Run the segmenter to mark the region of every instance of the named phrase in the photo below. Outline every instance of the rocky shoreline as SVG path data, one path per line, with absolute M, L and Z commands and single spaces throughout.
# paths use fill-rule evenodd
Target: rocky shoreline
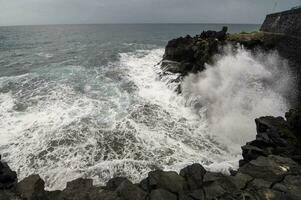
M 31 175 L 18 183 L 16 172 L 12 171 L 6 163 L 1 160 L 0 167 L 0 200 L 17 200 L 21 199 L 28 200 L 205 200 L 209 199 L 250 200 L 297 200 L 301 199 L 301 139 L 300 131 L 301 125 L 301 110 L 296 109 L 286 113 L 286 118 L 269 116 L 256 119 L 257 134 L 255 140 L 248 143 L 242 147 L 242 152 L 243 158 L 240 162 L 240 168 L 236 171 L 232 171 L 230 176 L 225 175 L 218 173 L 206 171 L 200 164 L 195 164 L 188 166 L 181 170 L 179 174 L 171 171 L 162 171 L 158 170 L 149 172 L 148 177 L 136 185 L 125 178 L 121 177 L 112 178 L 104 187 L 94 186 L 92 179 L 77 179 L 71 182 L 68 182 L 66 188 L 62 191 L 45 191 L 44 186 L 44 181 L 37 175 Z
M 0 160 L 0 200 L 209 200 L 213 199 L 228 200 L 301 200 L 301 109 L 295 109 L 285 113 L 285 118 L 268 116 L 259 118 L 255 120 L 257 131 L 256 139 L 248 143 L 242 147 L 242 154 L 243 158 L 239 163 L 239 170 L 231 172 L 230 176 L 219 173 L 206 171 L 200 164 L 193 164 L 182 169 L 180 173 L 169 171 L 162 171 L 158 170 L 149 172 L 148 177 L 139 183 L 133 183 L 124 177 L 116 177 L 112 179 L 104 186 L 93 186 L 93 179 L 77 179 L 68 183 L 65 189 L 61 191 L 46 191 L 44 182 L 39 175 L 32 175 L 22 180 L 18 180 L 17 175 L 5 162 Z M 181 78 L 189 73 L 195 73 L 205 69 L 205 63 L 211 63 L 214 56 L 221 51 L 220 47 L 230 44 L 235 47 L 237 43 L 252 51 L 259 49 L 265 51 L 278 50 L 281 56 L 288 59 L 294 71 L 299 72 L 300 60 L 300 55 L 295 53 L 288 54 L 286 49 L 288 40 L 292 46 L 300 44 L 292 40 L 301 40 L 294 37 L 263 32 L 228 34 L 225 26 L 221 31 L 207 31 L 194 37 L 188 36 L 172 40 L 167 44 L 162 65 L 163 73 L 179 73 L 179 83 Z M 179 87 L 177 92 L 181 92 Z

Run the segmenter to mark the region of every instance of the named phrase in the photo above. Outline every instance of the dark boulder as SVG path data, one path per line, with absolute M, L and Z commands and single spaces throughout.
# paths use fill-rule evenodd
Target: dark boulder
M 207 199 L 211 199 L 220 198 L 226 195 L 234 192 L 239 190 L 239 188 L 234 184 L 232 179 L 228 176 L 226 176 L 220 173 L 207 172 L 204 177 L 203 184 L 204 184 L 203 188 L 206 198 Z
M 123 177 L 116 177 L 111 179 L 107 182 L 106 187 L 107 190 L 115 191 L 119 186 L 122 182 L 127 181 L 128 181 L 128 179 Z
M 12 171 L 10 168 L 7 164 L 7 163 L 1 161 L 1 155 L 0 158 L 0 190 L 3 189 L 10 189 L 14 187 L 16 185 L 17 181 L 17 176 L 16 172 Z
M 45 185 L 44 181 L 41 179 L 39 175 L 32 175 L 28 177 L 27 177 L 17 184 L 17 191 L 19 195 L 20 193 L 21 198 L 25 200 L 47 200 L 48 198 L 44 189 L 44 185 Z
M 203 180 L 204 174 L 205 176 L 206 171 L 202 165 L 198 164 L 194 164 L 189 166 L 188 166 L 180 171 L 180 175 L 185 178 L 189 190 L 194 190 L 198 189 L 202 187 Z
M 221 31 L 210 31 L 212 30 L 207 31 L 203 31 L 200 36 L 200 37 L 205 39 L 208 38 L 212 38 L 217 39 L 223 41 L 226 39 L 227 35 L 228 27 L 223 27 Z
M 175 39 L 169 41 L 165 49 L 162 64 L 162 69 L 169 72 L 174 73 L 179 73 L 183 75 L 183 76 L 189 73 L 194 73 L 205 70 L 205 63 L 209 63 L 213 60 L 213 56 L 219 52 L 219 46 L 224 45 L 225 43 L 227 29 L 225 26 L 222 31 L 218 32 L 214 31 L 208 31 L 194 37 L 188 36 Z
M 285 116 L 287 120 L 288 125 L 290 128 L 294 133 L 296 137 L 301 138 L 301 109 L 291 109 L 290 111 L 285 114 Z
M 185 187 L 185 179 L 181 176 L 176 173 L 177 172 L 168 171 L 170 172 L 165 172 L 160 170 L 156 170 L 149 173 L 148 177 L 148 181 L 149 187 L 151 190 L 156 189 L 164 189 L 173 193 L 179 193 L 183 191 Z
M 292 110 L 287 115 L 288 121 L 287 121 L 281 117 L 272 117 L 268 116 L 259 118 L 255 120 L 257 129 L 256 127 L 257 132 L 256 139 L 248 143 L 242 147 L 242 154 L 244 159 L 240 161 L 240 167 L 252 160 L 254 160 L 261 156 L 277 155 L 291 158 L 296 161 L 300 161 L 301 155 L 301 145 L 300 141 L 296 135 L 293 127 L 297 126 L 299 118 L 297 112 Z
M 120 200 L 116 192 L 112 191 L 104 190 L 103 189 L 99 187 L 93 186 L 93 182 L 92 179 L 86 179 L 81 178 L 68 182 L 66 188 L 62 191 L 60 191 L 48 192 L 47 196 L 50 197 L 50 200 L 100 200 L 98 199 L 105 200 Z
M 150 194 L 149 200 L 177 200 L 177 196 L 174 194 L 162 189 L 155 189 L 157 190 L 153 190 Z
M 253 160 L 249 162 L 243 166 L 239 168 L 239 172 L 243 174 L 246 174 L 256 179 L 262 179 L 272 184 L 282 180 L 285 176 L 290 175 L 297 175 L 301 174 L 301 170 L 300 165 L 299 165 L 291 159 L 273 155 L 271 155 L 267 157 L 259 157 L 255 160 Z
M 205 197 L 205 193 L 203 189 L 199 189 L 192 191 L 186 195 L 188 198 L 195 200 L 203 200 L 207 199 Z
M 67 183 L 66 190 L 74 190 L 78 188 L 86 189 L 90 189 L 89 188 L 93 187 L 93 180 L 91 179 L 86 179 L 81 178 L 77 179 L 73 181 Z
M 148 194 L 136 185 L 127 180 L 125 181 L 123 181 L 116 190 L 117 193 L 122 199 L 127 200 L 144 200 L 146 197 L 147 195 Z

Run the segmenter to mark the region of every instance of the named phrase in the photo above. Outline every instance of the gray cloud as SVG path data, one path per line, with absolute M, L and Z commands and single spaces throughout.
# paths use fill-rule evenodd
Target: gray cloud
M 267 13 L 275 11 L 290 9 L 292 7 L 300 4 L 300 0 L 279 0 L 275 10 L 274 10 L 275 0 L 0 0 L 0 25 L 48 24 L 91 23 L 261 23 Z

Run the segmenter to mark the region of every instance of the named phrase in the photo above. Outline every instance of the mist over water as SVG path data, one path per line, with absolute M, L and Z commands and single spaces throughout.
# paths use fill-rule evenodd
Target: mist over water
M 214 65 L 206 65 L 206 70 L 197 74 L 192 74 L 185 78 L 182 87 L 183 96 L 187 99 L 189 105 L 194 106 L 208 121 L 210 134 L 216 138 L 232 152 L 240 152 L 240 146 L 248 141 L 255 139 L 255 126 L 254 119 L 261 116 L 282 116 L 290 108 L 289 103 L 286 98 L 289 93 L 294 93 L 294 79 L 291 71 L 290 72 L 286 61 L 279 57 L 278 52 L 271 52 L 267 54 L 263 54 L 259 52 L 253 54 L 240 46 L 237 51 L 233 51 L 231 47 L 227 47 L 222 55 L 217 57 Z
M 212 29 L 220 29 L 220 25 L 201 26 L 195 25 L 124 25 L 90 26 L 19 27 L 6 28 L 1 32 L 6 40 L 0 39 L 1 46 L 0 51 L 0 154 L 18 174 L 19 180 L 33 173 L 40 174 L 46 183 L 47 189 L 55 190 L 64 188 L 66 183 L 79 177 L 93 178 L 95 184 L 104 184 L 113 176 L 126 176 L 136 183 L 144 178 L 151 169 L 177 170 L 193 163 L 200 163 L 210 170 L 228 173 L 229 168 L 236 168 L 241 157 L 240 146 L 256 136 L 254 119 L 262 115 L 282 115 L 290 106 L 286 100 L 287 88 L 293 88 L 293 80 L 285 62 L 275 53 L 264 55 L 259 53 L 255 56 L 241 48 L 236 52 L 228 51 L 216 58 L 214 66 L 208 65 L 204 72 L 186 77 L 182 85 L 183 95 L 178 95 L 173 89 L 178 85 L 172 81 L 179 75 L 175 74 L 162 74 L 159 63 L 162 59 L 167 40 L 188 33 L 197 34 L 199 30 Z M 234 30 L 253 30 L 257 27 L 233 25 Z

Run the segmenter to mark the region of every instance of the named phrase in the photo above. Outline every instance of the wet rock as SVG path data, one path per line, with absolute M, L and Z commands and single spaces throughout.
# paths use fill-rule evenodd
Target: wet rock
M 164 189 L 169 191 L 173 193 L 179 193 L 183 191 L 185 186 L 185 179 L 181 176 L 176 173 L 171 171 L 167 172 L 166 172 L 158 170 L 150 172 L 148 178 L 149 188 L 154 189 Z
M 278 183 L 273 186 L 273 189 L 277 191 L 286 193 L 287 194 L 293 198 L 293 199 L 297 199 L 301 197 L 301 176 L 295 176 L 289 175 L 284 178 L 283 181 L 282 181 Z
M 236 187 L 237 188 L 242 190 L 248 186 L 248 185 L 254 178 L 246 174 L 238 173 L 236 173 L 235 176 L 230 176 L 229 179 Z
M 205 176 L 206 171 L 202 165 L 198 164 L 194 164 L 189 166 L 188 166 L 180 171 L 180 175 L 185 178 L 189 190 L 194 190 L 198 189 L 202 187 L 203 180 L 204 174 Z
M 256 140 L 271 146 L 277 145 L 284 146 L 288 145 L 289 142 L 293 142 L 289 140 L 295 140 L 295 136 L 294 135 L 290 130 L 287 123 L 286 122 L 282 117 L 262 117 L 260 118 L 255 120 L 257 129 L 257 135 Z
M 86 179 L 80 178 L 73 181 L 67 183 L 67 187 L 62 191 L 51 192 L 47 195 L 52 198 L 50 199 L 53 200 L 100 200 L 98 199 L 105 200 L 118 200 L 120 199 L 117 194 L 116 192 L 104 190 L 103 189 L 99 187 L 93 186 L 93 182 L 92 179 Z
M 232 193 L 240 189 L 234 184 L 232 179 L 231 178 L 231 177 L 220 174 L 222 173 L 217 173 L 207 172 L 204 177 L 204 184 L 203 188 L 205 193 L 206 199 L 213 199 L 221 197 L 227 194 Z
M 127 181 L 129 180 L 123 177 L 116 177 L 114 178 L 109 180 L 107 184 L 106 185 L 106 189 L 108 190 L 115 191 L 119 186 L 122 182 Z
M 15 193 L 10 190 L 0 190 L 0 200 L 18 200 L 20 199 Z
M 180 62 L 184 60 L 188 60 L 193 58 L 193 52 L 191 48 L 193 44 L 194 41 L 192 37 L 188 35 L 189 36 L 183 37 L 182 37 L 169 41 L 166 47 L 164 56 L 164 60 L 170 60 Z
M 89 188 L 93 187 L 93 180 L 91 179 L 86 179 L 81 178 L 77 179 L 73 181 L 67 183 L 66 190 L 74 190 L 78 188 L 86 189 L 90 189 Z
M 225 40 L 227 35 L 228 27 L 223 27 L 221 31 L 210 31 L 212 30 L 202 32 L 200 36 L 202 38 L 216 38 L 216 39 L 224 41 Z
M 203 200 L 207 199 L 205 197 L 205 193 L 203 189 L 197 189 L 199 190 L 195 190 L 191 192 L 190 192 L 188 196 L 192 198 L 192 199 L 199 200 Z
M 7 164 L 7 163 L 1 161 L 1 155 L 0 158 L 0 190 L 3 189 L 9 189 L 13 188 L 16 185 L 17 181 L 17 177 L 16 172 L 12 171 L 10 168 Z
M 27 177 L 17 184 L 17 191 L 20 195 L 22 199 L 29 200 L 47 200 L 48 198 L 46 195 L 44 188 L 45 183 L 44 182 L 40 177 L 39 175 L 32 175 L 28 177 Z
M 291 125 L 281 117 L 262 117 L 255 120 L 257 129 L 257 134 L 255 140 L 248 143 L 242 147 L 242 154 L 244 159 L 240 162 L 240 166 L 242 166 L 250 161 L 254 160 L 261 156 L 276 155 L 292 158 L 293 160 L 298 161 L 299 158 L 301 158 L 301 152 L 299 147 L 300 143 L 293 130 Z M 293 125 L 293 116 L 291 122 Z M 293 115 L 288 114 L 288 117 Z
M 155 189 L 157 190 L 153 190 L 150 194 L 149 200 L 177 200 L 177 196 L 174 194 L 162 189 Z
M 296 135 L 294 136 L 301 137 L 301 109 L 291 109 L 290 111 L 285 114 L 285 116 L 287 120 L 289 126 L 294 133 Z
M 182 73 L 186 70 L 185 66 L 181 66 L 183 65 L 179 62 L 167 60 L 163 60 L 161 66 L 162 64 L 162 69 L 163 71 L 167 71 L 173 73 Z
M 254 178 L 258 179 L 262 179 L 264 180 L 272 183 L 277 182 L 283 179 L 286 175 L 295 174 L 295 175 L 301 173 L 301 169 L 299 165 L 295 162 L 289 158 L 286 158 L 278 156 L 270 155 L 272 156 L 264 157 L 259 157 L 255 160 L 253 160 L 243 166 L 239 168 L 239 172 L 243 174 L 246 174 Z
M 213 60 L 213 56 L 219 52 L 219 46 L 224 44 L 224 41 L 226 37 L 227 28 L 225 26 L 222 31 L 218 32 L 214 31 L 210 31 L 204 32 L 200 35 L 192 38 L 191 36 L 182 37 L 169 41 L 165 49 L 165 53 L 163 57 L 162 65 L 162 69 L 169 72 L 174 73 L 179 73 L 183 75 L 187 75 L 189 73 L 194 73 L 205 70 L 205 63 L 209 63 Z
M 125 200 L 144 200 L 146 197 L 147 195 L 148 194 L 136 185 L 127 180 L 125 181 L 123 181 L 116 190 L 119 196 Z
M 213 172 L 206 172 L 204 176 L 203 181 L 205 183 L 210 183 L 216 181 L 225 177 L 226 176 L 221 173 Z

